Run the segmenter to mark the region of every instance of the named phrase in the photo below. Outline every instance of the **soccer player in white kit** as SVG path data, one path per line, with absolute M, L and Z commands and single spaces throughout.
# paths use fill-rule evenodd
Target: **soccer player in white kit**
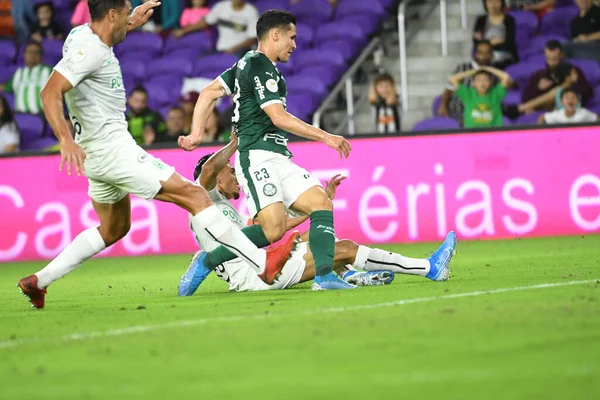
M 438 250 L 428 259 L 411 258 L 392 252 L 360 245 L 346 239 L 335 240 L 334 269 L 346 282 L 361 286 L 372 286 L 390 283 L 394 278 L 394 272 L 425 277 L 435 281 L 446 281 L 450 274 L 449 266 L 456 244 L 455 234 L 451 231 Z M 252 270 L 243 259 L 238 258 L 225 262 L 214 269 L 217 276 L 228 284 L 231 291 L 255 291 L 285 289 L 306 281 L 314 279 L 316 270 L 315 260 L 306 243 L 308 232 L 303 235 L 303 240 L 291 254 L 283 269 L 279 281 L 272 285 L 267 285 L 255 276 Z M 235 170 L 230 163 L 230 159 L 237 149 L 237 137 L 232 133 L 232 140 L 229 144 L 213 154 L 206 155 L 199 160 L 194 172 L 196 182 L 206 188 L 211 199 L 224 215 L 239 227 L 253 222 L 248 216 L 244 216 L 236 210 L 230 200 L 240 198 L 240 191 Z M 211 271 L 202 271 L 203 266 L 198 261 L 202 251 L 195 254 L 188 269 L 181 279 L 178 290 L 179 296 L 191 296 L 204 280 L 197 278 L 207 276 Z M 200 247 L 203 251 L 210 251 L 220 245 L 203 232 L 195 233 Z M 325 190 L 331 201 L 335 197 L 336 189 L 345 177 L 335 176 L 327 183 Z M 287 228 L 292 229 L 307 220 L 307 216 L 287 217 Z M 366 271 L 358 271 L 354 268 L 362 269 Z
M 129 132 L 125 116 L 126 95 L 119 64 L 112 47 L 125 39 L 126 33 L 144 24 L 150 17 L 160 2 L 152 0 L 138 7 L 132 12 L 130 0 L 88 0 L 92 23 L 74 28 L 65 41 L 62 60 L 54 67 L 54 71 L 41 94 L 45 115 L 60 143 L 61 160 L 60 169 L 66 164 L 69 176 L 73 168 L 78 175 L 84 174 L 89 180 L 89 195 L 100 222 L 100 227 L 84 230 L 51 262 L 42 270 L 19 281 L 18 286 L 35 308 L 44 308 L 46 288 L 53 282 L 78 267 L 81 263 L 124 237 L 130 229 L 130 193 L 149 200 L 154 199 L 175 203 L 192 214 L 191 223 L 197 232 L 205 232 L 238 256 L 246 260 L 267 284 L 272 284 L 282 268 L 293 245 L 294 237 L 278 249 L 260 250 L 213 205 L 204 189 L 176 173 L 174 169 L 137 146 Z M 67 101 L 71 125 L 63 117 L 63 96 Z

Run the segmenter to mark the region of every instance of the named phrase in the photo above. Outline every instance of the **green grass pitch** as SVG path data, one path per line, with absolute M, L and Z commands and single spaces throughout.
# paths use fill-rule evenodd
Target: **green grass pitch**
M 19 278 L 40 268 L 43 263 L 0 264 L 0 399 L 169 399 L 173 398 L 236 399 L 600 399 L 600 282 L 600 236 L 518 240 L 459 242 L 458 253 L 452 262 L 453 278 L 441 283 L 399 275 L 390 286 L 365 288 L 347 292 L 311 292 L 309 283 L 290 290 L 255 293 L 228 293 L 225 284 L 213 276 L 190 298 L 176 298 L 177 281 L 189 263 L 189 256 L 170 256 L 92 260 L 50 288 L 45 310 L 32 310 L 14 285 Z M 436 245 L 392 245 L 387 247 L 410 256 L 427 256 Z M 516 290 L 486 292 L 504 288 Z M 552 282 L 560 285 L 539 287 Z

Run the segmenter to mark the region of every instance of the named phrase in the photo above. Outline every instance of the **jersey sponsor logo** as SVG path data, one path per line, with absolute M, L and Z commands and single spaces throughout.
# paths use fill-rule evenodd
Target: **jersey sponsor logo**
M 148 161 L 150 159 L 150 155 L 149 154 L 145 152 L 141 152 L 138 156 L 138 162 L 142 163 Z
M 287 146 L 288 140 L 288 139 L 278 134 L 274 133 L 268 133 L 263 136 L 263 141 L 272 140 L 277 144 L 283 146 Z
M 277 82 L 273 79 L 269 79 L 266 83 L 266 87 L 270 92 L 274 93 L 278 92 L 278 86 Z
M 270 72 L 266 72 L 264 73 L 272 77 L 270 78 L 273 78 L 273 73 Z
M 64 58 L 59 62 L 59 66 L 68 71 L 72 73 L 74 73 L 74 64 L 73 60 L 65 58 Z
M 84 60 L 86 56 L 86 52 L 82 49 L 80 49 L 74 56 L 76 61 L 82 61 Z
M 123 84 L 122 76 L 118 75 L 120 76 L 113 77 L 111 80 L 111 89 L 120 88 L 124 85 Z
M 265 89 L 260 80 L 258 76 L 255 76 L 254 78 L 255 86 L 255 90 L 257 91 L 260 100 L 264 100 L 265 98 L 265 94 L 264 96 L 265 90 Z
M 239 60 L 237 64 L 237 68 L 241 70 L 244 70 L 245 66 L 246 66 L 247 62 L 243 60 Z
M 265 195 L 266 196 L 271 197 L 273 196 L 277 193 L 277 189 L 275 185 L 271 183 L 268 183 L 263 186 L 263 192 Z

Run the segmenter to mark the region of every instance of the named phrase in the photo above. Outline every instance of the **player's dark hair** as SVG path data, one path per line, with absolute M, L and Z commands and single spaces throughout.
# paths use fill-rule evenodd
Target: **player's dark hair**
M 146 89 L 142 86 L 137 86 L 132 90 L 131 95 L 132 95 L 137 92 L 142 93 L 147 97 L 148 97 L 148 93 Z
M 492 79 L 492 75 L 487 71 L 483 70 L 478 70 L 474 73 L 473 78 L 474 78 L 479 75 L 483 75 L 487 76 L 490 80 Z
M 200 158 L 196 165 L 194 172 L 194 180 L 197 180 L 201 174 L 202 169 L 204 165 L 208 160 L 214 153 L 209 153 Z
M 505 0 L 501 0 L 501 9 L 503 12 L 506 8 L 506 2 Z M 482 0 L 484 9 L 485 9 L 485 12 L 488 13 L 488 9 L 487 7 L 486 0 Z
M 93 22 L 102 20 L 108 13 L 110 9 L 115 9 L 120 10 L 126 6 L 128 0 L 88 0 L 88 4 L 90 12 L 91 19 Z
M 288 29 L 290 24 L 296 25 L 296 20 L 295 16 L 291 13 L 287 11 L 283 10 L 268 10 L 261 14 L 257 22 L 256 29 L 258 41 L 262 40 L 267 33 L 272 29 L 278 28 L 279 29 Z
M 478 41 L 475 47 L 476 49 L 480 46 L 483 45 L 487 46 L 491 49 L 493 49 L 493 47 L 490 41 L 488 40 L 480 40 L 482 41 Z
M 567 89 L 563 89 L 560 96 L 561 101 L 567 93 L 571 93 L 575 94 L 575 95 L 578 99 L 580 98 L 579 94 L 575 89 L 571 88 L 565 88 Z
M 562 52 L 563 48 L 563 47 L 559 41 L 557 40 L 551 40 L 547 42 L 545 46 L 546 49 L 552 51 L 558 50 Z

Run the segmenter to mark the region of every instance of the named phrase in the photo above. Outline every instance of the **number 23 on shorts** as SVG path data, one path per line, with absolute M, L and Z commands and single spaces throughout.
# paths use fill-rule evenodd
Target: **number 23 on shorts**
M 253 172 L 255 180 L 257 181 L 261 181 L 261 180 L 270 178 L 270 176 L 266 168 L 260 168 L 262 169 Z

